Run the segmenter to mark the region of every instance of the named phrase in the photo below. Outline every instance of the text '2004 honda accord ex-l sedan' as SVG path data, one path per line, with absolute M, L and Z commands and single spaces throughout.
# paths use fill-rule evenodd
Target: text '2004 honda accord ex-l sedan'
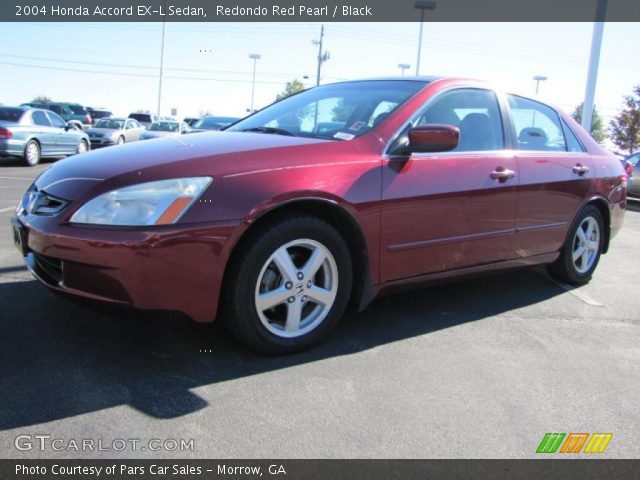
M 26 192 L 13 219 L 14 237 L 34 275 L 51 289 L 73 295 L 146 309 L 179 311 L 202 323 L 220 316 L 234 335 L 255 350 L 282 354 L 307 348 L 325 338 L 350 305 L 361 310 L 382 290 L 426 281 L 517 266 L 547 264 L 552 275 L 571 284 L 586 283 L 624 220 L 626 177 L 618 159 L 602 150 L 570 117 L 536 100 L 497 92 L 483 82 L 461 79 L 420 77 L 353 81 L 320 86 L 282 100 L 220 132 L 190 134 L 120 146 L 63 160 L 46 170 Z

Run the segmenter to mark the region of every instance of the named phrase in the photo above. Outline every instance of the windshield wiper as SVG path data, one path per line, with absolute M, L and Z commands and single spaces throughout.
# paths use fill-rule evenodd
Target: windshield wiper
M 289 131 L 283 129 L 272 127 L 254 127 L 252 128 L 244 129 L 243 132 L 255 132 L 271 134 L 275 134 L 289 136 L 296 136 L 295 134 Z

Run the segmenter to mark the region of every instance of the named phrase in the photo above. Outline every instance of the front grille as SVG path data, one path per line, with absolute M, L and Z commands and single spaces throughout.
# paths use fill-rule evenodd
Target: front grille
M 37 274 L 48 282 L 57 285 L 62 281 L 62 261 L 58 259 L 40 254 L 35 252 L 32 252 L 35 264 Z
M 58 214 L 70 203 L 63 199 L 55 197 L 43 191 L 38 191 L 35 187 L 29 194 L 26 207 L 27 213 L 37 215 L 49 216 Z

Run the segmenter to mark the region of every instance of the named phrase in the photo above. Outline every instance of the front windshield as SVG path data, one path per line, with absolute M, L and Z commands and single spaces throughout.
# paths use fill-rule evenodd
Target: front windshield
M 379 124 L 399 106 L 405 102 L 426 85 L 427 81 L 383 80 L 339 83 L 318 87 L 287 98 L 274 104 L 226 129 L 228 131 L 253 131 L 318 138 L 348 140 L 363 134 Z
M 198 128 L 214 130 L 220 130 L 234 122 L 238 120 L 237 118 L 225 117 L 206 117 L 196 122 L 193 126 L 194 128 Z
M 122 129 L 124 125 L 124 121 L 122 120 L 108 119 L 103 119 L 96 122 L 95 127 L 96 128 L 115 129 Z
M 149 130 L 151 131 L 155 131 L 174 132 L 178 131 L 179 125 L 177 122 L 155 122 L 150 125 Z

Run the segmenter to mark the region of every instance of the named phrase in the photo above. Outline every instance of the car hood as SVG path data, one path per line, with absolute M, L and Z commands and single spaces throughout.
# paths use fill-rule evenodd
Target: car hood
M 146 138 L 155 138 L 164 137 L 172 135 L 176 135 L 180 134 L 178 132 L 162 131 L 150 131 L 149 130 L 142 132 L 142 136 Z
M 36 187 L 40 190 L 45 190 L 52 195 L 69 200 L 77 200 L 90 191 L 113 189 L 132 184 L 162 179 L 192 176 L 225 174 L 254 168 L 261 155 L 272 149 L 297 148 L 322 143 L 333 144 L 328 140 L 244 132 L 211 132 L 191 135 L 176 135 L 143 142 L 136 142 L 93 151 L 58 161 L 35 180 Z M 226 161 L 233 156 L 234 161 Z

